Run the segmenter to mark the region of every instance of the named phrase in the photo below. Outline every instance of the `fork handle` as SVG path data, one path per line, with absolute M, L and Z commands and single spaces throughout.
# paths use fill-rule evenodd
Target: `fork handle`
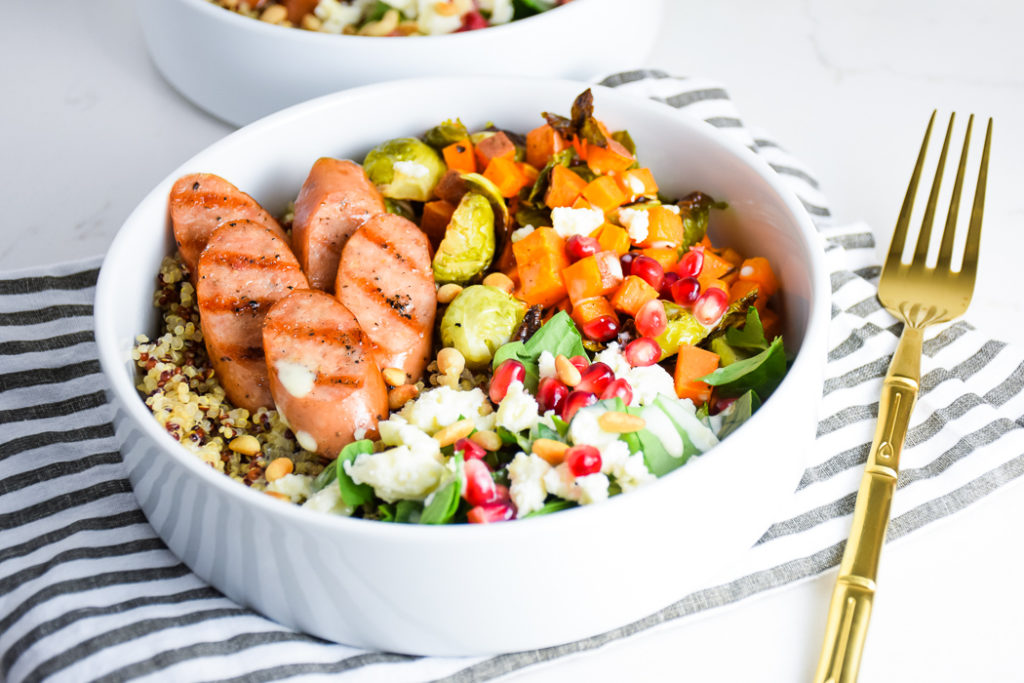
M 856 500 L 850 536 L 845 547 L 830 605 L 823 647 L 814 679 L 815 683 L 851 683 L 856 681 L 872 608 L 878 566 L 890 515 L 891 503 L 898 476 L 899 460 L 919 386 L 923 332 L 921 328 L 905 325 L 883 384 L 876 430 Z

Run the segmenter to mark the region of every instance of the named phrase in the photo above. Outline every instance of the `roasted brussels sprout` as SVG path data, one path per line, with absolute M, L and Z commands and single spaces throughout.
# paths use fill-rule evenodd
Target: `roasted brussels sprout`
M 491 180 L 480 174 L 473 173 L 460 176 L 468 189 L 485 197 L 490 203 L 495 215 L 496 229 L 502 232 L 509 223 L 509 211 L 500 190 Z
M 440 330 L 443 345 L 458 349 L 465 358 L 467 367 L 476 369 L 489 365 L 497 348 L 508 342 L 520 325 L 528 305 L 500 289 L 484 285 L 474 285 L 464 289 L 449 305 L 442 318 Z
M 475 192 L 468 192 L 463 196 L 455 210 L 433 259 L 433 269 L 435 280 L 440 283 L 466 283 L 485 270 L 490 264 L 494 256 L 496 247 L 494 226 L 495 216 L 490 202 L 483 196 Z
M 387 199 L 425 201 L 430 198 L 435 187 L 446 170 L 444 162 L 435 150 L 420 140 L 413 138 L 396 138 L 380 144 L 368 153 L 363 163 L 364 168 L 369 178 Z
M 469 137 L 469 133 L 464 124 L 458 119 L 453 120 L 447 120 L 440 124 L 428 130 L 423 136 L 424 141 L 429 145 L 437 149 L 442 149 L 449 145 Z

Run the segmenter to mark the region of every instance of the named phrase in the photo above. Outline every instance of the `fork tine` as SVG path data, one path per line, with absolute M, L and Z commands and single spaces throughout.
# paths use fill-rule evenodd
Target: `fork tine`
M 919 154 L 896 224 L 891 240 L 886 264 L 896 264 L 901 260 L 915 197 L 936 113 L 933 109 L 924 137 Z
M 949 270 L 951 263 L 953 246 L 964 177 L 974 117 L 972 113 L 968 120 L 960 160 L 944 229 L 936 266 L 940 270 Z
M 979 255 L 979 247 L 988 169 L 990 146 L 992 131 L 992 119 L 989 117 L 979 171 L 977 183 L 960 275 L 973 280 L 976 274 Z
M 912 264 L 917 267 L 923 267 L 927 258 L 935 211 L 943 174 L 956 113 L 951 113 L 945 137 L 936 168 L 933 182 L 930 192 L 915 250 L 912 259 Z

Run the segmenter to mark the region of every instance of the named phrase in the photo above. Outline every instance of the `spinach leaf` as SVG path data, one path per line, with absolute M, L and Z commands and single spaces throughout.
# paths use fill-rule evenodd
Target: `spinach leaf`
M 752 306 L 747 311 L 745 324 L 742 328 L 731 327 L 726 330 L 725 340 L 732 348 L 756 351 L 760 351 L 768 348 L 769 344 L 765 337 L 757 309 Z
M 553 501 L 547 502 L 539 509 L 529 513 L 524 518 L 533 517 L 548 514 L 578 506 L 577 502 L 561 499 L 554 499 Z
M 659 439 L 649 430 L 643 429 L 635 433 L 644 457 L 645 464 L 650 472 L 659 478 L 684 464 L 689 457 L 685 454 L 681 457 L 674 457 L 668 453 Z
M 456 468 L 456 476 L 443 487 L 435 492 L 429 504 L 425 507 L 419 520 L 420 524 L 443 524 L 449 522 L 458 509 L 462 487 L 463 475 L 463 452 L 458 450 L 455 454 Z
M 723 418 L 722 425 L 718 435 L 718 439 L 723 439 L 750 418 L 760 405 L 760 400 L 754 391 L 752 390 L 746 392 L 736 400 L 730 409 Z
M 377 0 L 367 13 L 364 24 L 380 20 L 388 10 L 392 9 L 391 5 L 380 0 Z
M 417 501 L 405 500 L 398 500 L 395 506 L 394 522 L 399 523 L 410 523 L 414 524 L 418 522 L 420 518 L 423 504 Z
M 560 354 L 569 357 L 576 355 L 586 355 L 580 334 L 570 316 L 564 311 L 560 311 L 537 330 L 527 342 L 511 342 L 499 347 L 494 356 L 492 367 L 497 368 L 504 360 L 513 359 L 520 361 L 524 366 L 526 373 L 524 385 L 531 392 L 535 394 L 539 380 L 539 357 L 544 350 L 555 356 Z
M 786 372 L 786 359 L 781 337 L 777 337 L 768 348 L 754 356 L 741 360 L 719 369 L 700 379 L 705 382 L 718 388 L 718 395 L 722 397 L 738 397 L 750 390 L 756 391 L 759 397 L 766 398 L 778 386 Z
M 333 461 L 324 467 L 321 473 L 317 476 L 312 485 L 313 492 L 318 492 L 334 482 L 337 477 L 338 466 L 337 465 L 337 461 Z
M 373 453 L 373 443 L 368 438 L 347 444 L 342 450 L 335 463 L 336 474 L 342 498 L 347 505 L 354 508 L 374 500 L 374 493 L 372 487 L 366 484 L 358 484 L 345 472 L 344 463 L 354 461 L 358 455 Z
M 568 430 L 568 423 L 564 421 L 556 415 L 552 415 L 552 421 L 561 437 L 566 437 Z

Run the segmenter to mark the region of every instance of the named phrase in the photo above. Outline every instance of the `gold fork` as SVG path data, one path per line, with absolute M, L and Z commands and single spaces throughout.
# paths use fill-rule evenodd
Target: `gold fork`
M 933 111 L 903 203 L 880 278 L 878 296 L 882 305 L 905 325 L 884 381 L 876 430 L 856 500 L 850 536 L 846 544 L 830 605 L 823 647 L 814 680 L 818 683 L 848 683 L 856 680 L 872 608 L 878 566 L 888 524 L 892 498 L 897 481 L 899 459 L 919 387 L 923 332 L 928 325 L 946 322 L 964 313 L 970 301 L 976 276 L 992 126 L 991 118 L 988 122 L 964 252 L 960 271 L 952 271 L 952 257 L 958 212 L 974 115 L 969 116 L 962 152 L 936 262 L 932 268 L 926 265 L 933 220 L 955 116 L 951 115 L 911 263 L 901 261 L 912 210 L 935 116 Z

